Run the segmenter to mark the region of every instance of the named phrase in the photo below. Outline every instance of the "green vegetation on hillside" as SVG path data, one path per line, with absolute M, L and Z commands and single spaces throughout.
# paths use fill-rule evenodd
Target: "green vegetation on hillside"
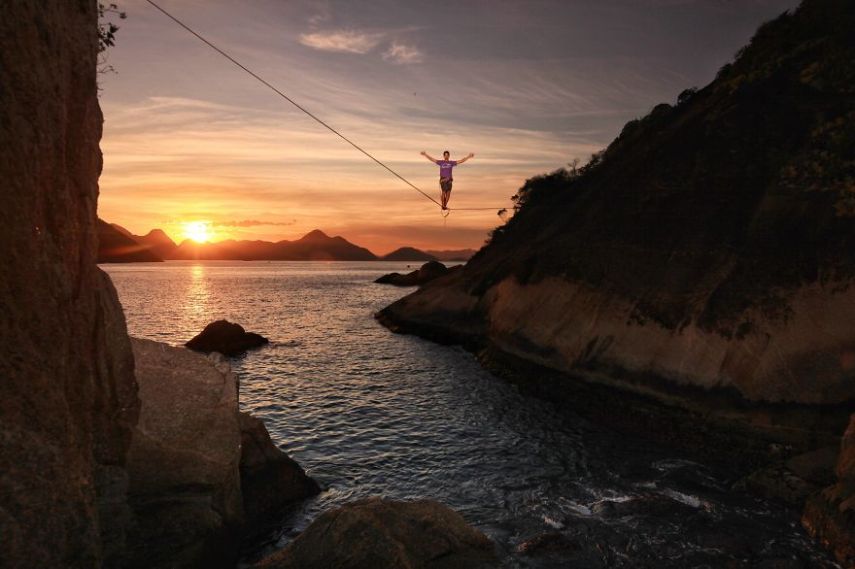
M 744 333 L 751 328 L 749 309 L 759 310 L 766 316 L 786 318 L 789 309 L 780 292 L 811 282 L 836 282 L 855 274 L 855 44 L 855 3 L 847 0 L 807 0 L 797 9 L 763 25 L 752 39 L 707 87 L 681 92 L 676 105 L 659 104 L 644 118 L 629 122 L 609 146 L 578 171 L 564 169 L 528 180 L 514 198 L 519 213 L 506 225 L 495 231 L 489 245 L 466 268 L 471 289 L 481 292 L 510 273 L 523 283 L 559 275 L 632 300 L 637 307 L 635 318 L 677 329 L 692 320 L 727 335 Z

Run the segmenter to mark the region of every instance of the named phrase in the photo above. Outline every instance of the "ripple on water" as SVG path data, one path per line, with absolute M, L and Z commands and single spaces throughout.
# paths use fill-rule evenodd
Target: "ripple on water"
M 727 561 L 748 567 L 765 559 L 791 559 L 812 567 L 835 567 L 802 532 L 793 514 L 762 500 L 733 493 L 726 475 L 639 440 L 609 432 L 547 402 L 521 395 L 513 386 L 492 377 L 466 352 L 387 332 L 370 315 L 407 291 L 371 283 L 379 274 L 404 269 L 403 263 L 312 263 L 170 262 L 162 264 L 110 265 L 105 267 L 116 285 L 133 335 L 180 345 L 212 320 L 225 317 L 272 339 L 272 344 L 231 362 L 241 381 L 241 405 L 264 420 L 276 442 L 321 482 L 325 492 L 288 512 L 265 548 L 283 546 L 321 512 L 358 498 L 377 494 L 402 499 L 429 497 L 450 505 L 496 541 L 507 567 L 715 567 Z M 515 550 L 521 542 L 548 532 L 558 532 L 579 545 L 557 558 L 520 556 Z

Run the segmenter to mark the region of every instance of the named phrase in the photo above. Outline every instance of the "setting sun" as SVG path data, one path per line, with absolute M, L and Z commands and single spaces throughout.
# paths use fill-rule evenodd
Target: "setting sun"
M 211 238 L 211 231 L 208 223 L 201 221 L 196 221 L 192 222 L 187 222 L 183 224 L 184 237 L 200 243 L 208 242 Z

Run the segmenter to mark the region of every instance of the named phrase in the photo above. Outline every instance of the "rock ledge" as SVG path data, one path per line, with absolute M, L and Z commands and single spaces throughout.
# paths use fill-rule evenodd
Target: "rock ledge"
M 262 561 L 257 567 L 272 569 L 324 569 L 334 567 L 338 569 L 470 569 L 495 566 L 496 560 L 492 542 L 482 533 L 467 525 L 460 515 L 443 505 L 430 500 L 407 502 L 394 501 L 374 497 L 354 502 L 323 514 L 287 547 Z

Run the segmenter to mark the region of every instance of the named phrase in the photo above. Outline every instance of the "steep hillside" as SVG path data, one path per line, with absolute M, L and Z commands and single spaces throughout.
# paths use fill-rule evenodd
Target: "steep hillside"
M 528 180 L 515 197 L 518 212 L 462 270 L 439 279 L 381 311 L 377 318 L 393 329 L 478 349 L 482 362 L 536 392 L 565 403 L 583 415 L 687 449 L 704 458 L 724 460 L 735 471 L 816 448 L 838 445 L 855 403 L 855 180 L 855 2 L 844 0 L 805 0 L 798 9 L 762 26 L 751 41 L 704 89 L 683 91 L 675 105 L 657 105 L 647 117 L 629 122 L 614 141 L 579 171 L 562 170 Z M 849 568 L 855 560 L 854 462 L 851 429 L 843 444 L 835 478 L 840 482 L 809 500 L 802 523 Z
M 425 252 L 440 261 L 468 261 L 477 252 L 472 249 L 462 249 L 460 250 L 428 250 Z
M 344 260 L 355 261 L 376 260 L 376 256 L 368 250 L 353 244 L 339 236 L 331 237 L 319 230 L 314 230 L 298 240 L 289 242 L 283 241 L 278 243 L 278 258 L 286 260 Z
M 298 240 L 292 241 L 284 240 L 276 243 L 265 241 L 243 241 L 229 240 L 212 243 L 200 243 L 190 240 L 186 240 L 168 254 L 168 259 L 183 260 L 310 260 L 353 261 L 376 260 L 376 256 L 368 250 L 353 244 L 339 236 L 331 237 L 319 230 L 314 230 Z
M 435 261 L 437 258 L 425 252 L 412 247 L 401 247 L 381 257 L 382 260 L 389 261 Z
M 135 240 L 145 246 L 151 252 L 162 259 L 167 259 L 173 253 L 177 246 L 173 240 L 163 231 L 159 229 L 154 229 L 145 235 L 141 236 L 134 236 Z
M 158 255 L 146 244 L 141 243 L 131 234 L 119 226 L 105 222 L 99 219 L 97 223 L 98 251 L 97 263 L 160 262 L 164 259 Z
M 841 0 L 807 0 L 799 9 L 762 26 L 749 44 L 705 89 L 684 91 L 675 106 L 660 104 L 647 116 L 627 124 L 618 138 L 579 172 L 561 171 L 528 180 L 516 197 L 518 212 L 458 274 L 432 283 L 384 310 L 379 318 L 399 329 L 490 348 L 523 360 L 683 408 L 747 422 L 775 439 L 810 446 L 823 433 L 840 433 L 855 395 L 855 288 L 855 222 L 855 4 Z M 764 404 L 774 404 L 764 420 L 745 411 Z M 804 416 L 783 405 L 803 405 Z
M 823 0 L 806 2 L 795 15 L 785 15 L 763 26 L 733 64 L 724 66 L 716 80 L 704 89 L 682 93 L 676 106 L 658 105 L 647 117 L 627 124 L 618 138 L 577 177 L 562 171 L 528 181 L 517 196 L 520 211 L 483 252 L 469 274 L 484 284 L 513 274 L 520 283 L 539 282 L 551 276 L 565 277 L 634 300 L 634 320 L 653 321 L 672 331 L 692 323 L 706 331 L 728 336 L 748 334 L 757 318 L 785 319 L 791 311 L 782 289 L 845 279 L 855 270 L 852 223 L 855 200 L 855 81 L 852 2 Z

